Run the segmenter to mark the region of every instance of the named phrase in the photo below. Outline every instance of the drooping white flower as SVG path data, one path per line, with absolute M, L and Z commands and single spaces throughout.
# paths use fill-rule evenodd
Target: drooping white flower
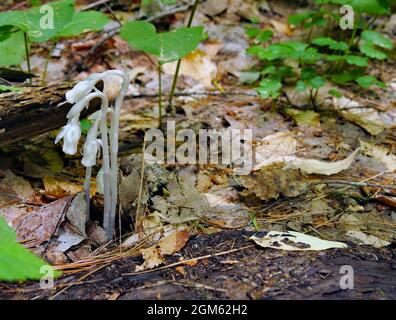
M 55 141 L 55 143 L 57 143 L 62 139 L 64 139 L 63 150 L 63 152 L 69 155 L 75 155 L 77 152 L 78 143 L 80 139 L 81 135 L 81 130 L 79 120 L 78 118 L 74 118 L 70 120 L 69 120 L 68 124 L 62 128 Z
M 84 146 L 83 151 L 83 158 L 81 162 L 85 167 L 92 167 L 96 165 L 96 161 L 99 149 L 102 144 L 101 140 L 96 138 L 90 139 L 87 138 L 87 140 Z
M 92 81 L 86 80 L 80 82 L 71 90 L 66 93 L 66 99 L 69 103 L 73 104 L 78 102 L 87 95 L 93 90 L 95 83 Z
M 66 117 L 67 119 L 71 119 L 77 117 L 79 117 L 81 112 L 87 105 L 88 104 L 87 99 L 82 98 L 82 99 L 75 104 L 69 111 Z

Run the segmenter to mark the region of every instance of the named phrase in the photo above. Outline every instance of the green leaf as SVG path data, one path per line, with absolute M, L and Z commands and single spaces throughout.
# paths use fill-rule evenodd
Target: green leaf
M 356 81 L 362 88 L 367 89 L 371 87 L 372 86 L 378 86 L 382 88 L 384 88 L 387 86 L 382 82 L 380 81 L 376 78 L 372 76 L 361 76 L 356 79 Z
M 320 46 L 328 46 L 330 49 L 344 51 L 344 52 L 348 50 L 348 44 L 342 41 L 340 42 L 333 39 L 329 37 L 320 37 L 322 38 L 317 38 L 312 41 L 313 44 Z
M 312 63 L 316 62 L 322 58 L 324 56 L 318 52 L 317 49 L 313 48 L 309 48 L 302 53 L 297 55 L 299 59 L 301 59 L 302 62 L 308 63 Z
M 298 14 L 289 15 L 288 20 L 288 22 L 290 25 L 297 26 L 309 19 L 310 19 L 315 16 L 316 13 L 313 11 L 309 11 L 311 12 L 306 12 Z
M 325 79 L 321 76 L 316 76 L 308 81 L 308 82 L 312 88 L 317 89 L 318 89 L 324 86 L 325 82 Z
M 246 31 L 246 35 L 250 38 L 254 38 L 260 34 L 261 30 L 262 29 L 256 28 L 247 28 Z
M 355 70 L 351 70 L 343 72 L 344 73 L 334 74 L 331 78 L 332 82 L 339 84 L 343 84 L 342 85 L 347 83 L 353 81 L 362 75 L 362 71 L 361 69 L 357 69 Z
M 104 14 L 100 12 L 94 11 L 89 11 L 85 12 L 78 12 L 74 14 L 73 18 L 63 29 L 57 36 L 62 37 L 77 36 L 83 33 L 90 31 L 98 31 L 102 30 L 105 25 L 109 22 L 109 18 Z
M 51 19 L 51 14 L 44 10 L 44 6 L 35 7 L 31 9 L 22 11 L 13 11 L 0 13 L 0 26 L 9 25 L 14 26 L 27 33 L 31 42 L 44 42 L 56 36 L 58 32 L 60 32 L 67 23 L 70 22 L 74 14 L 74 0 L 62 0 L 64 1 L 53 2 L 46 5 L 49 6 L 53 9 L 53 19 Z M 51 21 L 54 24 L 51 26 Z
M 365 30 L 362 34 L 361 37 L 362 39 L 372 43 L 378 46 L 389 50 L 393 49 L 393 43 L 391 39 L 384 35 L 378 32 L 369 30 Z
M 265 79 L 260 82 L 260 86 L 257 90 L 261 97 L 264 99 L 271 97 L 275 99 L 279 97 L 281 88 L 282 88 L 282 84 L 278 77 L 270 77 Z
M 367 56 L 374 59 L 383 60 L 387 58 L 387 55 L 383 52 L 375 48 L 374 44 L 370 42 L 364 41 L 360 41 L 359 46 L 360 51 Z
M 363 13 L 367 13 L 377 15 L 382 15 L 390 13 L 390 1 L 386 0 L 315 0 L 316 4 L 329 3 L 340 5 L 351 5 L 356 12 Z
M 15 232 L 9 227 L 4 219 L 0 216 L 0 280 L 5 281 L 37 280 L 39 280 L 44 276 L 39 270 L 48 263 L 32 254 L 28 249 L 17 243 Z M 61 272 L 54 272 L 54 276 L 59 276 Z
M 306 29 L 313 28 L 311 27 L 318 26 L 325 26 L 328 22 L 324 17 L 317 15 L 319 16 L 314 17 L 312 20 L 305 23 L 303 27 Z
M 301 72 L 301 79 L 305 81 L 309 80 L 317 76 L 317 75 L 316 71 L 312 68 L 303 68 Z
M 23 91 L 21 89 L 17 87 L 11 86 L 0 85 L 0 93 L 9 92 L 19 92 Z
M 273 32 L 270 30 L 263 30 L 256 38 L 258 41 L 262 42 L 266 42 L 272 39 L 273 35 Z
M 5 242 L 16 242 L 17 240 L 15 232 L 12 228 L 10 228 L 6 222 L 3 217 L 0 216 L 0 243 Z
M 24 38 L 23 32 L 15 32 L 10 35 L 8 39 L 0 42 L 0 67 L 10 66 L 14 65 L 18 65 L 22 63 L 26 57 L 25 49 Z
M 368 65 L 368 59 L 363 57 L 352 55 L 348 55 L 346 58 L 347 63 L 351 65 L 355 65 L 361 67 L 367 67 Z
M 142 51 L 155 55 L 161 64 L 175 61 L 181 59 L 194 50 L 198 46 L 202 39 L 203 31 L 203 27 L 182 28 L 174 31 L 159 33 L 156 32 L 155 26 L 149 23 L 141 21 L 133 21 L 125 24 L 121 30 L 121 37 L 125 40 L 136 50 Z
M 266 48 L 262 50 L 259 50 L 257 55 L 258 55 L 260 59 L 267 60 L 271 61 L 280 59 L 284 59 L 291 56 L 293 53 L 293 49 L 290 47 L 284 44 L 279 43 L 277 44 L 273 44 Z
M 332 62 L 337 62 L 342 61 L 346 59 L 346 56 L 340 55 L 327 55 L 326 58 L 327 61 Z
M 389 14 L 390 12 L 390 5 L 384 1 L 382 0 L 350 0 L 348 1 L 341 1 L 344 2 L 349 2 L 345 4 L 347 4 L 351 5 L 357 12 L 366 13 L 376 15 L 382 15 Z
M 254 55 L 258 56 L 266 50 L 261 46 L 253 46 L 249 48 L 248 48 L 246 52 L 250 55 Z
M 0 42 L 3 41 L 7 40 L 12 34 L 18 31 L 18 29 L 12 26 L 6 25 L 0 27 Z
M 304 81 L 300 80 L 298 80 L 296 86 L 296 90 L 299 92 L 303 92 L 307 90 L 308 88 L 308 87 Z
M 276 74 L 278 69 L 274 66 L 270 66 L 266 67 L 262 72 L 262 75 L 275 74 Z
M 287 66 L 281 66 L 273 73 L 276 74 L 282 79 L 286 78 L 291 77 L 294 75 L 293 69 L 291 67 Z
M 335 89 L 332 89 L 328 91 L 329 94 L 335 97 L 340 98 L 343 96 L 342 93 Z
M 92 126 L 92 124 L 90 120 L 86 118 L 81 120 L 80 121 L 80 126 L 83 134 L 87 134 L 91 128 Z

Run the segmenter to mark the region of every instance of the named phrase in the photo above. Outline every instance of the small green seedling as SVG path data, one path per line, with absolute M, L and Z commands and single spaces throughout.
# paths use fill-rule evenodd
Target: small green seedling
M 152 55 L 157 59 L 158 65 L 159 93 L 159 120 L 160 126 L 162 121 L 162 65 L 179 60 L 197 48 L 203 37 L 203 27 L 182 28 L 169 32 L 157 33 L 154 25 L 150 23 L 141 21 L 134 21 L 125 24 L 121 30 L 121 37 L 125 40 L 136 50 L 145 52 Z
M 315 10 L 292 15 L 288 17 L 289 24 L 300 28 L 307 34 L 306 41 L 288 41 L 268 44 L 272 37 L 272 32 L 251 27 L 247 28 L 247 35 L 254 40 L 254 45 L 247 50 L 249 54 L 257 56 L 264 64 L 261 74 L 260 86 L 256 89 L 263 98 L 271 98 L 275 100 L 283 94 L 289 100 L 283 89 L 285 84 L 294 84 L 297 92 L 309 91 L 311 104 L 315 107 L 315 100 L 320 88 L 322 88 L 327 80 L 337 84 L 344 85 L 356 84 L 363 89 L 368 89 L 374 86 L 385 87 L 384 83 L 372 76 L 365 75 L 365 70 L 373 60 L 385 60 L 394 47 L 392 40 L 383 34 L 371 29 L 375 19 L 381 15 L 390 13 L 390 7 L 391 1 L 369 0 L 362 1 L 352 0 L 314 0 L 320 6 Z M 355 12 L 355 26 L 353 30 L 340 32 L 339 24 L 341 17 L 338 11 L 341 5 L 351 5 Z M 333 96 L 339 96 L 339 92 L 331 89 L 328 93 Z M 314 33 L 322 33 L 319 37 L 313 38 Z M 337 39 L 333 36 L 338 32 Z
M 26 58 L 30 74 L 30 62 L 29 55 L 31 43 L 39 43 L 51 41 L 51 48 L 45 66 L 43 74 L 43 81 L 45 80 L 47 67 L 51 52 L 60 38 L 66 37 L 77 36 L 88 31 L 96 31 L 100 30 L 107 24 L 109 20 L 106 15 L 95 11 L 79 12 L 75 12 L 74 5 L 75 0 L 63 0 L 21 11 L 13 11 L 0 13 L 0 67 L 5 66 L 20 65 Z
M 0 217 L 0 280 L 5 281 L 40 280 L 45 275 L 39 271 L 41 271 L 43 266 L 47 266 L 47 263 L 41 259 L 37 257 L 27 249 L 18 243 L 15 232 L 8 225 L 4 218 Z M 54 271 L 54 277 L 58 277 L 61 273 L 58 271 Z

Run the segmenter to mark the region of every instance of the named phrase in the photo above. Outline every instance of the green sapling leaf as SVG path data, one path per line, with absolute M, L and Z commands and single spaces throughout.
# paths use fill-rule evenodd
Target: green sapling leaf
M 83 33 L 90 31 L 97 31 L 102 30 L 104 26 L 108 23 L 110 19 L 104 14 L 100 12 L 94 11 L 88 11 L 86 12 L 79 12 L 75 13 L 71 21 L 67 24 L 66 24 L 61 32 L 56 35 L 59 37 L 66 37 L 77 36 Z
M 368 65 L 368 60 L 367 58 L 354 55 L 348 55 L 346 58 L 346 60 L 348 64 L 357 66 L 362 67 L 367 67 Z
M 203 27 L 182 28 L 169 32 L 157 33 L 154 25 L 147 22 L 139 21 L 125 23 L 121 30 L 121 37 L 125 40 L 136 50 L 142 51 L 155 55 L 161 64 L 167 63 L 179 60 L 197 48 L 202 39 L 203 33 Z
M 385 88 L 387 86 L 382 82 L 380 81 L 376 78 L 372 76 L 362 76 L 360 77 L 359 77 L 355 80 L 362 88 L 367 89 L 368 89 L 373 86 L 377 86 L 381 88 Z

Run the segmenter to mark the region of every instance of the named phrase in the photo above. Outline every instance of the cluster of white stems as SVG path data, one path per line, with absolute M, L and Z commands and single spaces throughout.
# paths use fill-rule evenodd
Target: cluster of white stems
M 83 156 L 82 163 L 86 168 L 85 189 L 85 193 L 87 204 L 87 220 L 89 217 L 90 195 L 90 188 L 92 169 L 95 165 L 101 149 L 103 156 L 102 166 L 97 175 L 97 190 L 104 195 L 104 220 L 103 225 L 109 240 L 113 238 L 115 225 L 118 191 L 118 140 L 119 121 L 122 104 L 128 89 L 129 83 L 129 77 L 126 73 L 116 70 L 111 70 L 98 74 L 93 74 L 85 80 L 80 82 L 71 90 L 66 93 L 66 100 L 70 103 L 74 105 L 67 115 L 68 123 L 62 129 L 58 135 L 55 142 L 56 143 L 63 139 L 63 150 L 66 154 L 75 155 L 77 152 L 79 141 L 81 137 L 80 115 L 83 110 L 89 106 L 90 101 L 97 98 L 101 99 L 101 110 L 91 115 L 89 119 L 93 121 L 92 126 L 89 131 L 82 152 Z M 118 76 L 122 78 L 122 84 L 120 93 L 116 99 L 114 107 L 109 106 L 109 102 L 107 96 L 96 88 L 96 84 L 108 76 Z M 108 127 L 108 114 L 110 117 L 110 130 Z

